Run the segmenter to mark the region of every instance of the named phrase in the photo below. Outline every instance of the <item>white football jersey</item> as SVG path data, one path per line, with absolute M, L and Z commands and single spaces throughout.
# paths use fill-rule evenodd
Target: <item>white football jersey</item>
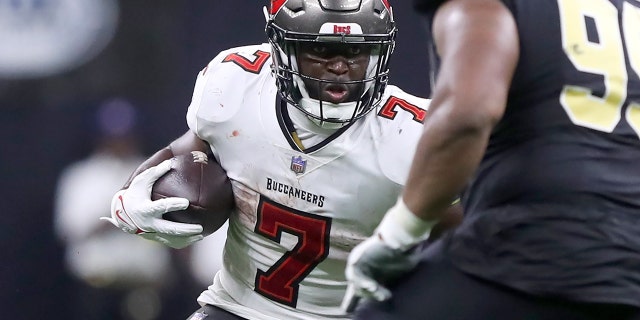
M 316 145 L 301 151 L 291 137 L 291 119 L 295 118 L 296 125 L 312 129 L 312 123 L 291 106 L 282 108 L 275 81 L 270 69 L 270 45 L 264 44 L 230 49 L 221 53 L 198 75 L 192 102 L 187 113 L 187 122 L 192 131 L 210 144 L 216 158 L 225 170 L 232 182 L 237 208 L 230 218 L 224 254 L 224 267 L 215 277 L 214 283 L 198 298 L 199 303 L 215 305 L 247 319 L 349 319 L 340 308 L 347 284 L 344 273 L 347 256 L 351 249 L 371 234 L 385 213 L 397 200 L 407 176 L 429 101 L 408 94 L 393 86 L 388 86 L 381 103 L 374 111 Z

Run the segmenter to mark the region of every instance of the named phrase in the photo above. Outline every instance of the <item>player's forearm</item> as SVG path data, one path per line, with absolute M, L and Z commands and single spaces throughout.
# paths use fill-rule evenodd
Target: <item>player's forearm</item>
M 404 190 L 403 198 L 408 208 L 419 217 L 424 220 L 441 220 L 450 204 L 463 189 L 483 157 L 487 142 L 493 125 L 493 121 L 474 120 L 467 116 L 452 113 L 445 108 L 439 108 L 432 113 L 427 121 L 423 135 L 419 142 L 407 183 Z
M 437 79 L 430 111 L 403 196 L 407 207 L 420 218 L 427 220 L 439 220 L 450 202 L 464 187 L 482 159 L 489 137 L 494 126 L 503 116 L 512 76 L 516 66 L 519 52 L 517 30 L 512 17 L 506 8 L 498 1 L 451 1 L 440 8 L 434 22 L 434 38 L 441 60 L 441 67 Z

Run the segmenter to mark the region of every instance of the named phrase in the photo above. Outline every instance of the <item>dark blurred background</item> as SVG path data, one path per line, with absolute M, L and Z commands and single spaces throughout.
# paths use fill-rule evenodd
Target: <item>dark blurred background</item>
M 0 317 L 4 319 L 21 319 L 68 318 L 73 308 L 71 277 L 64 269 L 63 246 L 53 233 L 53 208 L 56 183 L 64 166 L 88 156 L 99 134 L 93 117 L 100 103 L 115 97 L 125 98 L 138 108 L 138 135 L 145 153 L 150 154 L 186 130 L 185 113 L 191 97 L 195 76 L 219 51 L 235 46 L 265 42 L 262 7 L 269 1 L 243 0 L 224 1 L 213 0 L 0 0 L 0 179 L 0 245 L 1 249 L 0 278 Z M 399 30 L 396 49 L 391 66 L 391 82 L 411 93 L 422 96 L 429 95 L 425 37 L 422 19 L 411 11 L 410 1 L 396 0 L 392 4 Z M 180 294 L 172 307 L 186 316 L 197 307 L 195 300 L 202 288 L 189 288 Z

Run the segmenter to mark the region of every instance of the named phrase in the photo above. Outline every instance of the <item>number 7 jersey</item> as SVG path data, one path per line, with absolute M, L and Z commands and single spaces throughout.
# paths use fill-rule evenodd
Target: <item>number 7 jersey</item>
M 232 181 L 237 208 L 230 218 L 224 253 L 224 267 L 215 277 L 214 283 L 198 298 L 199 303 L 215 305 L 248 319 L 348 319 L 339 307 L 346 289 L 344 270 L 349 251 L 372 233 L 387 209 L 394 204 L 402 189 L 421 132 L 428 101 L 408 94 L 393 86 L 388 87 L 377 109 L 355 123 L 332 134 L 318 129 L 318 134 L 328 136 L 321 142 L 302 151 L 291 136 L 293 118 L 298 126 L 308 118 L 295 118 L 297 110 L 287 106 L 278 97 L 275 81 L 270 72 L 270 45 L 262 44 L 231 49 L 220 53 L 198 76 L 187 119 L 190 129 L 210 145 L 216 157 Z

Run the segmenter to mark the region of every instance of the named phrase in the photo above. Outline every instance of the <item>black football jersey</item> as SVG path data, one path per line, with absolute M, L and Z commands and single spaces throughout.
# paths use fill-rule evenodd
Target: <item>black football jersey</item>
M 483 161 L 463 197 L 465 222 L 448 241 L 451 256 L 455 264 L 464 270 L 532 293 L 554 295 L 576 300 L 640 305 L 640 173 L 640 0 L 501 0 L 515 16 L 520 40 L 520 57 L 512 83 L 505 114 L 494 130 Z M 416 0 L 417 8 L 432 14 L 432 1 Z

